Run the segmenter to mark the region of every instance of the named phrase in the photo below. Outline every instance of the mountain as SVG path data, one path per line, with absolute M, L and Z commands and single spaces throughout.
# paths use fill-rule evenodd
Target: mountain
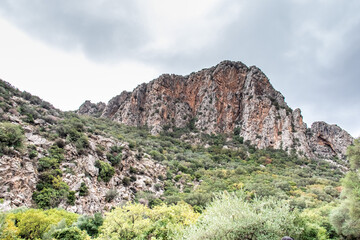
M 172 131 L 176 128 L 182 128 L 192 123 L 197 131 L 205 134 L 222 133 L 233 133 L 235 130 L 240 137 L 261 149 L 267 148 L 282 149 L 289 152 L 295 151 L 300 155 L 310 158 L 344 159 L 347 146 L 353 142 L 353 138 L 346 131 L 335 125 L 330 125 L 324 122 L 315 122 L 309 129 L 303 121 L 300 109 L 292 110 L 286 103 L 282 94 L 274 89 L 266 75 L 256 66 L 248 67 L 240 62 L 224 61 L 215 66 L 186 76 L 164 74 L 151 82 L 141 84 L 131 92 L 123 92 L 109 101 L 106 105 L 102 103 L 94 104 L 87 100 L 79 109 L 77 113 L 88 115 L 105 117 L 120 123 L 132 126 L 148 126 L 152 134 L 156 135 L 165 130 Z
M 300 110 L 291 110 L 284 101 L 284 97 L 272 87 L 266 76 L 256 67 L 246 67 L 243 63 L 225 61 L 214 67 L 185 76 L 163 75 L 147 84 L 141 84 L 132 92 L 124 92 L 110 100 L 108 104 L 85 102 L 77 112 L 63 112 L 40 98 L 25 91 L 21 91 L 0 79 L 0 210 L 6 210 L 18 207 L 36 207 L 45 209 L 59 207 L 69 211 L 84 214 L 108 211 L 114 207 L 133 200 L 151 207 L 163 203 L 171 204 L 186 201 L 200 212 L 212 198 L 214 192 L 245 190 L 250 196 L 274 196 L 284 199 L 291 199 L 291 205 L 302 209 L 308 206 L 316 206 L 333 201 L 339 196 L 339 180 L 347 169 L 347 162 L 343 160 L 345 149 L 354 139 L 340 127 L 317 121 L 309 128 L 303 123 Z

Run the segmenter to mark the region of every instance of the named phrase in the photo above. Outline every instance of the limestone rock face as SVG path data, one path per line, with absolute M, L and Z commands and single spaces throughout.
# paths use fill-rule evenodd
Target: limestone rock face
M 319 122 L 314 122 L 311 127 L 310 132 L 309 139 L 312 150 L 317 156 L 319 156 L 328 158 L 337 157 L 341 159 L 345 158 L 346 150 L 349 145 L 353 143 L 353 139 L 351 135 L 336 125 L 331 125 L 321 121 Z
M 159 197 L 164 190 L 155 188 L 155 184 L 164 185 L 157 177 L 157 176 L 166 174 L 166 167 L 155 161 L 149 156 L 145 154 L 141 158 L 141 162 L 136 156 L 139 152 L 131 150 L 126 142 L 120 142 L 114 139 L 100 136 L 92 136 L 89 140 L 90 146 L 101 146 L 105 151 L 109 151 L 111 146 L 119 146 L 123 148 L 122 154 L 123 158 L 120 165 L 115 167 L 115 174 L 108 183 L 98 180 L 99 170 L 95 165 L 96 160 L 107 161 L 105 154 L 99 154 L 93 149 L 89 149 L 87 155 L 78 155 L 76 148 L 72 143 L 65 146 L 65 159 L 69 159 L 62 162 L 60 168 L 64 174 L 62 178 L 72 191 L 76 191 L 76 201 L 74 207 L 63 202 L 59 205 L 64 209 L 81 214 L 91 214 L 108 210 L 122 203 L 133 199 L 137 191 L 143 191 L 152 192 Z M 34 206 L 32 199 L 32 195 L 36 188 L 38 182 L 37 159 L 44 156 L 39 152 L 46 152 L 50 147 L 50 142 L 34 134 L 27 133 L 26 136 L 26 145 L 34 145 L 39 153 L 37 157 L 32 159 L 16 151 L 12 156 L 4 155 L 0 157 L 0 198 L 6 200 L 0 206 L 0 210 L 8 210 L 15 207 L 25 206 L 30 207 Z M 79 197 L 77 192 L 80 187 L 83 181 L 88 188 L 89 192 L 87 196 Z M 111 190 L 115 190 L 117 193 L 117 197 L 110 202 L 106 202 L 106 194 Z M 127 186 L 123 184 L 123 178 L 136 177 L 136 181 L 131 183 Z M 135 174 L 130 172 L 130 167 L 139 171 Z M 35 130 L 29 126 L 28 131 Z
M 266 75 L 256 66 L 248 67 L 240 62 L 224 61 L 215 66 L 186 76 L 165 74 L 147 84 L 141 84 L 131 92 L 124 92 L 110 100 L 100 116 L 106 117 L 118 122 L 134 126 L 140 126 L 147 125 L 150 129 L 152 134 L 157 134 L 167 127 L 184 127 L 191 123 L 200 131 L 206 133 L 232 133 L 235 128 L 239 128 L 241 137 L 260 148 L 271 148 L 289 150 L 294 149 L 301 155 L 308 157 L 315 157 L 344 156 L 344 146 L 352 141 L 351 136 L 343 131 L 330 128 L 332 144 L 315 145 L 314 140 L 307 135 L 307 127 L 303 120 L 300 109 L 292 110 L 286 103 L 282 94 L 274 89 Z M 92 108 L 83 107 L 79 113 L 90 114 Z M 333 146 L 334 154 L 327 153 L 328 146 Z M 350 136 L 343 140 L 343 136 Z
M 106 106 L 106 104 L 102 102 L 96 103 L 98 104 L 91 103 L 91 101 L 87 100 L 82 104 L 78 110 L 78 112 L 79 114 L 95 116 L 99 116 L 104 110 Z

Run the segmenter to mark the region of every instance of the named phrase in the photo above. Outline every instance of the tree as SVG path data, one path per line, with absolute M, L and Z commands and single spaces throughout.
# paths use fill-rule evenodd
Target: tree
M 3 231 L 3 235 L 1 235 L 1 239 L 20 239 L 16 237 L 19 237 L 25 239 L 38 239 L 42 237 L 44 233 L 50 230 L 51 226 L 57 224 L 61 221 L 65 221 L 65 226 L 69 226 L 73 224 L 77 219 L 78 215 L 73 213 L 67 212 L 64 210 L 54 209 L 46 210 L 46 211 L 39 209 L 28 209 L 28 210 L 11 213 L 7 214 L 6 219 L 6 226 Z
M 174 239 L 174 235 L 185 227 L 195 222 L 200 214 L 193 212 L 192 207 L 184 202 L 181 202 L 176 205 L 172 205 L 168 206 L 164 204 L 155 207 L 151 209 L 141 204 L 135 203 L 129 203 L 124 206 L 117 208 L 112 211 L 107 213 L 103 224 L 100 228 L 100 234 L 98 238 L 99 240 L 106 239 L 125 239 L 123 240 L 132 239 L 164 239 L 162 240 Z
M 350 163 L 350 170 L 346 175 L 342 182 L 343 190 L 341 195 L 342 199 L 341 205 L 332 212 L 330 218 L 331 218 L 331 222 L 335 228 L 338 234 L 342 235 L 346 239 L 360 239 L 360 174 L 359 170 L 360 166 L 360 137 L 354 141 L 354 144 L 348 147 L 347 153 L 347 157 Z
M 217 197 L 206 209 L 197 222 L 186 229 L 177 239 L 186 239 L 190 240 L 205 239 L 225 239 L 230 240 L 234 239 L 265 240 L 277 240 L 286 235 L 293 236 L 298 236 L 301 232 L 301 228 L 297 225 L 298 217 L 296 212 L 291 211 L 289 204 L 283 201 L 278 201 L 270 199 L 258 199 L 248 200 L 245 192 L 240 191 L 236 193 L 224 193 Z
M 90 240 L 90 237 L 85 233 L 87 232 L 83 231 L 76 227 L 72 227 L 68 228 L 57 230 L 53 233 L 53 237 L 58 240 Z

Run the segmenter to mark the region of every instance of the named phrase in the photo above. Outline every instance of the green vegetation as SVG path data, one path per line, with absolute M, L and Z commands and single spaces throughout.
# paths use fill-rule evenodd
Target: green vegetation
M 107 155 L 106 153 L 107 160 L 113 165 L 111 166 L 115 166 L 117 165 L 121 162 L 122 158 L 122 147 L 114 146 L 113 145 L 110 149 L 110 151 Z
M 0 107 L 3 111 L 17 114 L 26 125 L 31 125 L 35 133 L 53 142 L 53 146 L 45 151 L 38 146 L 24 146 L 24 134 L 20 126 L 8 122 L 5 115 L 0 113 L 0 154 L 21 154 L 37 162 L 38 182 L 32 198 L 39 209 L 18 209 L 0 214 L 0 239 L 205 239 L 280 239 L 287 234 L 299 240 L 358 239 L 360 235 L 360 213 L 359 140 L 349 148 L 348 155 L 351 167 L 344 180 L 340 182 L 343 174 L 337 167 L 325 161 L 299 157 L 293 148 L 286 151 L 270 149 L 258 149 L 240 137 L 241 129 L 236 127 L 233 133 L 212 135 L 197 133 L 194 119 L 184 128 L 171 128 L 167 125 L 159 136 L 152 136 L 146 126 L 138 128 L 122 125 L 107 119 L 79 116 L 72 112 L 63 113 L 54 109 L 51 105 L 28 93 L 17 91 L 0 80 Z M 166 173 L 154 177 L 157 182 L 144 182 L 152 191 L 136 191 L 134 201 L 123 204 L 105 214 L 103 218 L 99 213 L 92 216 L 80 216 L 54 208 L 60 205 L 73 205 L 78 197 L 83 198 L 89 195 L 88 186 L 83 181 L 77 191 L 71 191 L 63 179 L 62 168 L 67 173 L 72 172 L 66 166 L 76 163 L 72 156 L 97 153 L 98 159 L 95 164 L 99 170 L 98 181 L 109 182 L 115 173 L 121 171 L 127 154 L 129 148 L 132 152 L 135 161 L 141 161 L 149 156 L 166 167 Z M 133 191 L 133 182 L 140 179 L 145 170 L 141 167 L 125 166 L 129 174 L 122 175 L 122 182 L 118 183 Z M 99 144 L 90 148 L 90 140 L 96 139 L 98 135 L 115 139 L 112 147 Z M 118 194 L 117 190 L 110 188 L 105 195 L 106 202 L 114 202 Z M 76 148 L 77 152 L 64 152 L 71 146 Z M 85 172 L 85 176 L 93 182 L 92 176 Z M 47 124 L 34 124 L 40 120 L 44 120 Z M 201 145 L 191 145 L 195 142 L 201 142 Z M 344 190 L 339 201 L 342 185 Z M 163 191 L 163 195 L 159 196 L 158 191 Z M 8 102 L 16 100 L 16 105 Z
M 290 205 L 284 201 L 279 201 L 268 199 L 254 199 L 249 201 L 246 193 L 241 191 L 233 194 L 224 193 L 219 196 L 207 207 L 206 212 L 202 214 L 199 220 L 193 225 L 184 231 L 180 239 L 226 239 L 230 240 L 235 239 L 279 240 L 284 236 L 290 235 L 295 238 L 300 235 L 302 231 L 301 227 L 298 223 L 298 216 L 296 211 L 290 211 Z
M 108 213 L 106 215 L 103 226 L 100 229 L 100 234 L 98 239 L 123 239 L 173 239 L 174 235 L 185 227 L 195 222 L 198 218 L 198 214 L 194 212 L 190 205 L 183 202 L 181 202 L 176 205 L 168 206 L 165 205 L 155 206 L 152 210 L 141 204 L 127 204 Z
M 77 227 L 82 230 L 85 230 L 89 236 L 90 235 L 91 237 L 95 237 L 98 235 L 100 226 L 102 226 L 104 220 L 101 214 L 97 213 L 92 216 L 94 217 L 84 215 L 79 218 L 76 224 Z
M 60 169 L 60 164 L 64 159 L 64 155 L 63 157 L 64 150 L 60 148 L 56 145 L 53 145 L 49 150 L 49 156 L 41 158 L 38 161 L 39 180 L 36 186 L 36 190 L 33 194 L 32 198 L 39 208 L 45 209 L 57 207 L 61 201 L 66 200 L 67 204 L 74 205 L 75 201 L 75 192 L 69 190 L 69 186 L 64 182 L 62 180 L 62 172 Z
M 22 128 L 18 125 L 6 122 L 2 122 L 4 123 L 0 123 L 0 157 L 2 154 L 6 154 L 10 153 L 11 149 L 20 150 L 23 144 L 24 135 L 23 132 Z
M 115 173 L 115 169 L 108 163 L 103 161 L 97 160 L 95 163 L 95 167 L 99 168 L 99 171 L 98 180 L 101 180 L 105 182 L 109 182 L 114 174 Z
M 82 182 L 78 191 L 79 191 L 79 196 L 87 196 L 89 193 L 88 188 L 84 182 Z
M 10 212 L 6 215 L 5 222 L 5 226 L 1 234 L 1 239 L 40 239 L 46 232 L 50 231 L 52 226 L 57 224 L 63 221 L 65 227 L 70 226 L 78 219 L 78 215 L 73 213 L 67 212 L 64 210 L 52 209 L 48 210 L 32 209 L 20 209 L 14 212 Z
M 360 167 L 360 138 L 356 139 L 354 145 L 349 147 L 347 152 L 348 158 L 350 162 L 350 171 L 346 175 L 342 182 L 344 189 L 342 193 L 342 200 L 340 206 L 333 211 L 331 217 L 331 221 L 335 228 L 337 232 L 342 236 L 347 239 L 360 239 L 360 175 L 359 171 Z

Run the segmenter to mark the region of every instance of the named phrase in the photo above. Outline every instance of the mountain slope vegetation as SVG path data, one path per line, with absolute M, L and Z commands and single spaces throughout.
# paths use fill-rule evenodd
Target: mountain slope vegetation
M 240 127 L 224 133 L 206 133 L 196 128 L 196 119 L 192 119 L 182 126 L 164 126 L 156 136 L 148 126 L 129 126 L 106 118 L 82 115 L 72 112 L 62 112 L 40 98 L 14 88 L 8 82 L 0 81 L 0 167 L 2 171 L 0 178 L 0 207 L 3 211 L 0 217 L 1 239 L 182 239 L 278 239 L 285 235 L 291 235 L 297 239 L 340 239 L 345 235 L 332 226 L 329 219 L 330 212 L 337 206 L 342 188 L 340 181 L 349 167 L 347 162 L 337 158 L 331 160 L 307 157 L 297 152 L 295 148 L 291 151 L 269 147 L 260 149 L 242 136 Z M 209 226 L 219 227 L 218 233 L 209 234 Z M 274 220 L 272 225 L 267 225 L 270 219 Z M 232 212 L 233 207 L 239 210 Z

